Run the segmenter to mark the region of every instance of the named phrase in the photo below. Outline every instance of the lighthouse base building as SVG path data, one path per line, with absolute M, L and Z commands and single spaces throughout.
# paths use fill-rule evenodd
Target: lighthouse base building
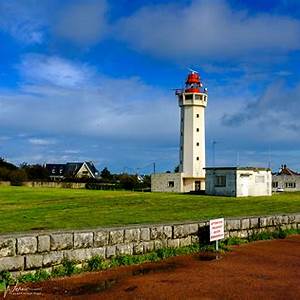
M 208 97 L 207 93 L 207 89 L 202 89 L 202 85 L 199 74 L 193 70 L 188 76 L 185 84 L 185 88 L 176 90 L 176 96 L 177 96 L 180 109 L 180 140 L 179 163 L 179 173 L 170 173 L 152 174 L 151 179 L 151 190 L 155 192 L 185 192 L 205 190 L 205 109 L 207 105 L 207 101 Z
M 151 192 L 166 192 L 187 193 L 193 191 L 205 190 L 205 177 L 201 177 L 197 178 L 187 176 L 183 173 L 160 173 L 156 174 L 151 174 Z

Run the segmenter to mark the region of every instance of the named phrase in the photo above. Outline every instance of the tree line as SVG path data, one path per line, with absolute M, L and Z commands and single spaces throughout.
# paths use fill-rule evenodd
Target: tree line
M 106 166 L 100 173 L 99 178 L 89 178 L 87 177 L 83 178 L 67 177 L 60 180 L 66 182 L 82 182 L 92 184 L 113 185 L 117 188 L 125 189 L 130 190 L 145 190 L 151 187 L 150 176 L 148 175 L 139 176 L 138 174 L 129 174 L 125 173 L 119 174 L 112 174 Z M 0 181 L 7 181 L 11 182 L 11 185 L 21 185 L 27 181 L 53 181 L 50 177 L 49 171 L 42 165 L 38 164 L 32 164 L 22 163 L 19 167 L 9 162 L 2 158 L 0 158 Z M 98 187 L 94 185 L 90 185 L 91 188 Z

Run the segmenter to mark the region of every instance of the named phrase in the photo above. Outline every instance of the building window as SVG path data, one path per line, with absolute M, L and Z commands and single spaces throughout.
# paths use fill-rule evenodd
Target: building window
M 287 182 L 286 184 L 285 182 L 285 187 L 288 188 L 296 188 L 296 183 L 294 182 Z
M 273 188 L 278 188 L 278 182 L 273 182 L 272 185 Z
M 196 118 L 199 118 L 199 114 L 196 114 Z
M 196 157 L 196 160 L 199 161 L 199 157 Z
M 201 95 L 197 95 L 196 93 L 195 98 L 195 100 L 202 100 L 202 96 Z
M 216 176 L 215 179 L 216 179 L 215 184 L 216 187 L 226 187 L 226 176 L 222 175 L 220 176 Z
M 255 183 L 264 183 L 265 181 L 265 177 L 263 176 L 256 176 L 255 179 Z
M 168 187 L 173 188 L 174 186 L 174 181 L 168 181 Z
M 196 131 L 199 132 L 199 128 L 197 128 Z
M 193 94 L 186 94 L 185 97 L 186 100 L 193 100 Z
M 199 146 L 199 142 L 198 143 L 197 141 L 196 146 Z

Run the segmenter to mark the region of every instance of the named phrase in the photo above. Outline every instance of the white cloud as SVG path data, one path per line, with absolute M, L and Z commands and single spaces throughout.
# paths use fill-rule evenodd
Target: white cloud
M 61 37 L 77 44 L 89 45 L 93 44 L 97 42 L 105 35 L 108 28 L 106 21 L 106 13 L 107 7 L 106 0 L 86 0 L 82 1 L 77 1 L 65 6 L 63 10 L 58 14 L 56 25 L 54 26 L 54 30 L 55 34 Z
M 19 90 L 7 92 L 0 92 L 0 127 L 13 129 L 24 132 L 36 132 L 44 134 L 66 134 L 72 136 L 87 136 L 102 137 L 108 139 L 132 140 L 157 141 L 172 140 L 177 137 L 178 108 L 173 96 L 145 84 L 138 78 L 119 79 L 107 77 L 100 74 L 93 74 L 93 80 L 89 80 L 91 72 L 84 64 L 77 64 L 59 57 L 33 56 L 26 56 L 21 64 L 20 69 L 27 80 L 26 84 L 21 85 Z
M 53 42 L 55 43 L 58 37 L 73 43 L 88 46 L 95 44 L 103 38 L 107 33 L 109 28 L 106 18 L 107 5 L 106 0 L 81 0 L 71 1 L 45 0 L 41 1 L 37 0 L 2 0 L 0 3 L 0 30 L 9 34 L 24 45 L 42 44 L 49 41 L 50 37 L 53 47 Z
M 135 49 L 170 59 L 190 60 L 194 58 L 217 58 L 223 60 L 230 57 L 254 55 L 273 52 L 280 53 L 300 49 L 300 21 L 289 17 L 264 13 L 252 15 L 245 11 L 234 10 L 224 1 L 195 0 L 188 5 L 176 5 L 172 4 L 154 5 L 142 8 L 129 17 L 125 17 L 119 23 L 116 30 L 116 36 L 120 37 Z
M 0 6 L 0 30 L 7 32 L 13 36 L 16 39 L 23 43 L 28 44 L 39 44 L 43 42 L 44 38 L 44 31 L 43 29 L 46 24 L 45 9 L 45 2 L 41 7 L 40 1 L 34 0 L 21 1 L 17 0 L 13 0 L 9 1 L 1 1 Z
M 50 56 L 35 54 L 29 54 L 24 57 L 22 63 L 18 67 L 21 73 L 24 77 L 26 81 L 42 84 L 52 84 L 63 87 L 78 87 L 89 83 L 93 76 L 93 71 L 87 65 L 81 64 L 77 64 L 73 62 L 66 60 L 56 56 Z
M 245 132 L 248 128 L 248 135 L 253 136 L 253 139 L 257 140 L 282 143 L 289 143 L 292 145 L 297 145 L 300 138 L 300 123 L 299 119 L 300 109 L 299 103 L 300 93 L 300 83 L 298 82 L 294 88 L 286 87 L 284 81 L 280 80 L 281 81 L 276 81 L 269 85 L 262 95 L 253 100 L 246 103 L 241 107 L 233 112 L 224 113 L 222 119 L 222 124 L 232 128 L 236 128 Z
M 40 138 L 30 138 L 28 141 L 30 144 L 39 146 L 43 146 L 52 145 L 56 144 L 56 141 L 52 139 Z

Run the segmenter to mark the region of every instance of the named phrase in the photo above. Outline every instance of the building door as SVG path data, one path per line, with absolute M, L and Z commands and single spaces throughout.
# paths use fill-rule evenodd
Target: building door
M 241 196 L 249 196 L 249 177 L 247 176 L 241 176 L 240 178 L 241 192 Z
M 195 181 L 195 191 L 200 191 L 201 189 L 201 185 L 200 181 Z

